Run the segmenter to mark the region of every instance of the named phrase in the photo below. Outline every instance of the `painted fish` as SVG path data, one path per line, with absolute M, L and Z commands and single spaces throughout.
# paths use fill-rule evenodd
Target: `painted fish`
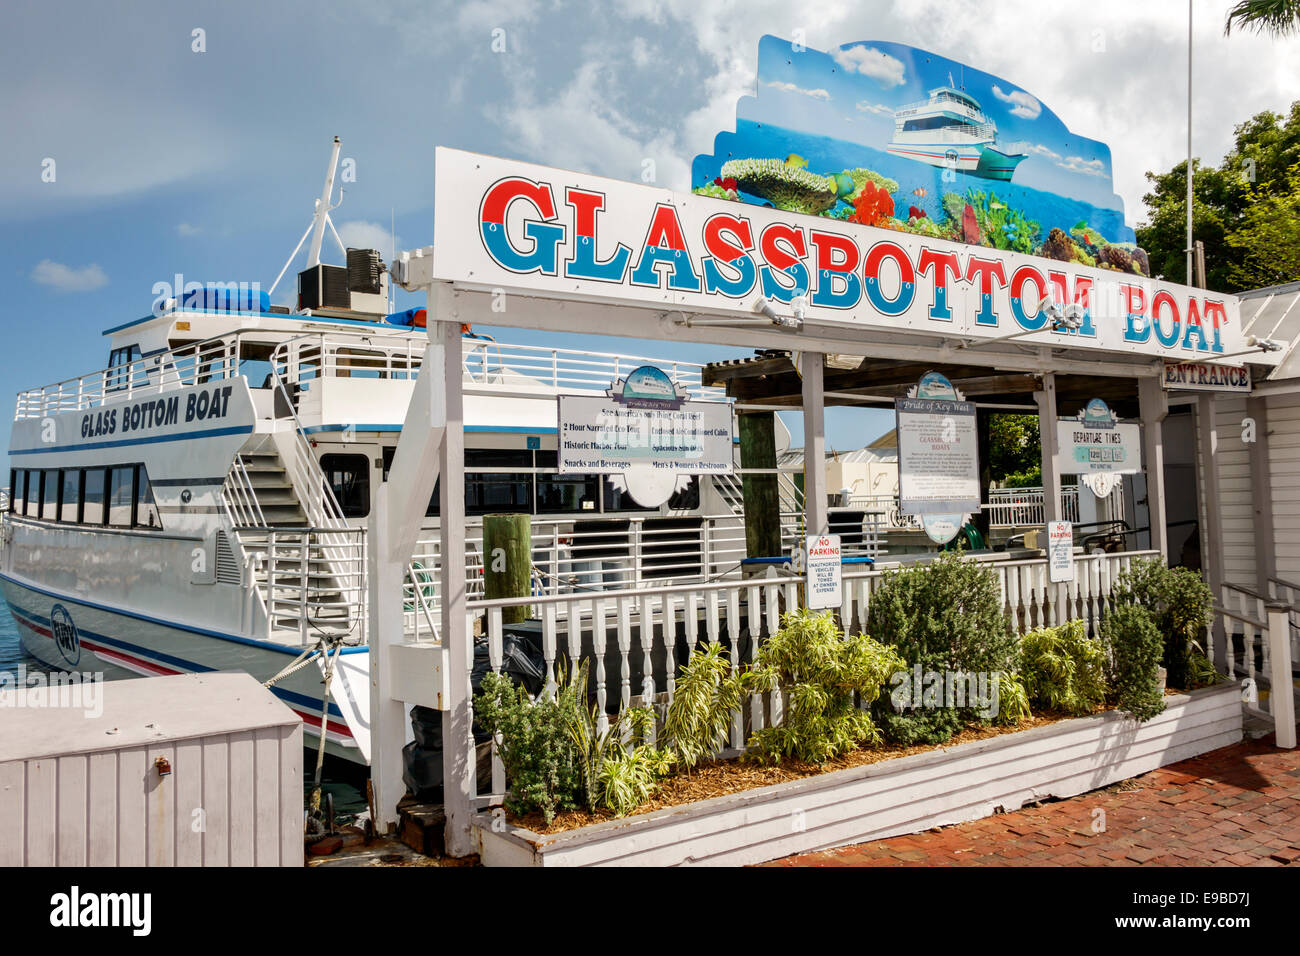
M 1003 209 L 1007 208 L 1006 205 L 995 200 L 990 202 L 989 207 L 992 210 L 996 210 Z
M 791 153 L 786 158 L 784 162 L 786 166 L 802 168 L 806 169 L 808 165 L 808 161 L 797 154 Z
M 835 184 L 837 192 L 837 197 L 842 199 L 847 197 L 853 193 L 857 187 L 855 182 L 849 174 L 842 172 L 831 177 Z
M 912 194 L 920 198 L 924 198 L 927 194 L 927 190 L 923 187 L 918 187 L 912 191 Z

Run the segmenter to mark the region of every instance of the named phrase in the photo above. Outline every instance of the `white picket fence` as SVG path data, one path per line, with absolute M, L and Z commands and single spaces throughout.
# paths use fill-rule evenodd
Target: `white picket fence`
M 1300 659 L 1300 607 L 1296 603 L 1300 587 L 1273 577 L 1269 582 L 1271 594 L 1266 595 L 1240 585 L 1224 583 L 1221 594 L 1222 602 L 1214 608 L 1215 622 L 1206 635 L 1205 653 L 1223 672 L 1242 681 L 1247 713 L 1275 727 L 1279 747 L 1294 747 L 1296 742 L 1295 723 L 1297 688 L 1295 665 Z
M 483 637 L 492 671 L 501 671 L 506 630 L 502 609 L 529 605 L 532 617 L 540 618 L 540 640 L 547 684 L 554 685 L 559 663 L 591 659 L 591 689 L 602 723 L 608 711 L 650 703 L 664 707 L 673 700 L 677 668 L 703 642 L 725 644 L 734 668 L 753 664 L 759 641 L 777 631 L 782 613 L 799 608 L 803 576 L 781 576 L 772 568 L 767 575 L 744 580 L 505 599 L 468 601 L 469 616 L 483 618 Z M 1049 582 L 1046 560 L 985 561 L 998 577 L 1006 611 L 1018 633 L 1082 617 L 1094 631 L 1110 604 L 1114 580 L 1136 560 L 1157 555 L 1154 551 L 1078 555 L 1074 580 L 1063 587 Z M 888 570 L 845 572 L 840 618 L 847 633 L 862 633 L 870 603 Z M 781 721 L 783 703 L 778 693 L 752 697 L 746 704 L 749 733 Z M 734 715 L 729 742 L 732 750 L 742 751 L 747 734 L 743 714 Z M 504 794 L 504 771 L 494 758 L 492 794 Z

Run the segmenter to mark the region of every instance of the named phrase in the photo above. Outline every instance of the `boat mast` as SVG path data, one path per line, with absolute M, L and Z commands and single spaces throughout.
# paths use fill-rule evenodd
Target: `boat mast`
M 332 194 L 336 168 L 341 146 L 340 137 L 334 136 L 330 162 L 327 171 L 321 197 L 316 203 L 311 244 L 309 248 L 307 267 L 311 268 L 320 264 L 320 252 Z

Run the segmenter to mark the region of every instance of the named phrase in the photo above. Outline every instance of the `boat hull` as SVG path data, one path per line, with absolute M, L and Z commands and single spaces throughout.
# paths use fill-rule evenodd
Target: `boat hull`
M 104 680 L 213 671 L 242 670 L 265 682 L 295 660 L 302 649 L 221 634 L 72 598 L 6 575 L 0 577 L 0 589 L 14 619 L 24 649 L 44 665 L 62 671 L 101 675 Z M 364 766 L 368 761 L 368 700 L 364 677 L 368 672 L 368 648 L 350 648 L 341 653 L 325 728 L 327 753 Z M 315 662 L 279 680 L 270 690 L 302 719 L 309 747 L 316 748 L 321 720 L 322 670 Z
M 941 168 L 949 168 L 982 178 L 1004 181 L 1010 181 L 1019 163 L 1027 157 L 1023 154 L 1007 154 L 988 144 L 970 145 L 932 144 L 903 142 L 891 142 L 885 150 L 890 154 Z

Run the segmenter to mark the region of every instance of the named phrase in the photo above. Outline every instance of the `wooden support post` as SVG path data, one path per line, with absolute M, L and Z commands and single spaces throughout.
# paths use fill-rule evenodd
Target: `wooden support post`
M 804 428 L 805 524 L 807 534 L 823 534 L 828 532 L 828 503 L 825 467 L 825 453 L 823 352 L 803 352 L 802 357 L 802 397 Z
M 470 821 L 475 789 L 470 688 L 472 652 L 466 602 L 464 453 L 461 328 L 459 322 L 439 314 L 436 328 L 432 300 L 429 308 L 430 338 L 442 341 L 444 370 L 445 432 L 439 450 L 441 555 L 441 638 L 447 649 L 446 659 L 450 678 L 450 699 L 443 720 L 443 753 L 444 805 L 446 816 L 445 844 L 449 856 L 464 857 L 474 852 Z
M 990 452 L 991 440 L 990 435 L 992 411 L 984 408 L 976 408 L 977 440 L 979 470 L 979 497 L 982 505 L 989 503 L 989 494 L 991 482 L 991 473 Z M 972 522 L 984 541 L 987 547 L 992 547 L 990 532 L 990 514 L 982 507 L 972 518 Z
M 524 513 L 485 515 L 483 526 L 484 595 L 487 599 L 526 597 L 531 593 L 532 545 L 531 540 L 531 515 Z M 529 606 L 509 606 L 502 609 L 502 622 L 507 625 L 527 620 L 530 615 Z
M 1268 636 L 1271 668 L 1270 681 L 1269 710 L 1275 725 L 1276 745 L 1280 748 L 1293 749 L 1297 744 L 1295 702 L 1292 677 L 1290 607 L 1286 601 L 1278 601 L 1267 604 Z
M 1270 470 L 1268 435 L 1269 431 L 1267 398 L 1263 397 L 1249 397 L 1246 403 L 1246 415 L 1255 421 L 1255 441 L 1247 445 L 1251 472 L 1251 488 L 1254 510 L 1255 568 L 1255 589 L 1262 594 L 1269 594 L 1269 578 L 1276 576 L 1276 545 Z
M 742 476 L 742 490 L 745 526 L 746 556 L 751 557 L 776 557 L 782 554 L 779 476 L 774 474 L 747 474 Z M 777 465 L 775 446 L 775 413 L 771 412 L 741 413 L 738 417 L 741 465 L 745 469 L 752 468 L 775 469 Z
M 1041 463 L 1045 521 L 1061 520 L 1061 482 L 1058 464 L 1057 431 L 1058 412 L 1055 373 L 1048 372 L 1042 375 L 1042 388 L 1033 394 L 1039 408 Z
M 1163 422 L 1168 413 L 1167 396 L 1157 376 L 1145 376 L 1139 379 L 1139 400 L 1142 423 L 1143 461 L 1146 478 L 1148 521 L 1150 528 L 1150 547 L 1161 553 L 1163 563 L 1168 564 L 1168 533 L 1166 513 L 1163 442 L 1162 438 Z
M 1215 398 L 1214 393 L 1204 393 L 1197 397 L 1196 412 L 1196 428 L 1201 496 L 1200 539 L 1201 571 L 1212 593 L 1217 597 L 1223 595 L 1224 571 L 1224 541 L 1221 512 L 1217 454 L 1218 450 Z M 1213 662 L 1221 669 L 1226 666 L 1226 635 L 1221 616 L 1216 615 L 1213 625 Z

